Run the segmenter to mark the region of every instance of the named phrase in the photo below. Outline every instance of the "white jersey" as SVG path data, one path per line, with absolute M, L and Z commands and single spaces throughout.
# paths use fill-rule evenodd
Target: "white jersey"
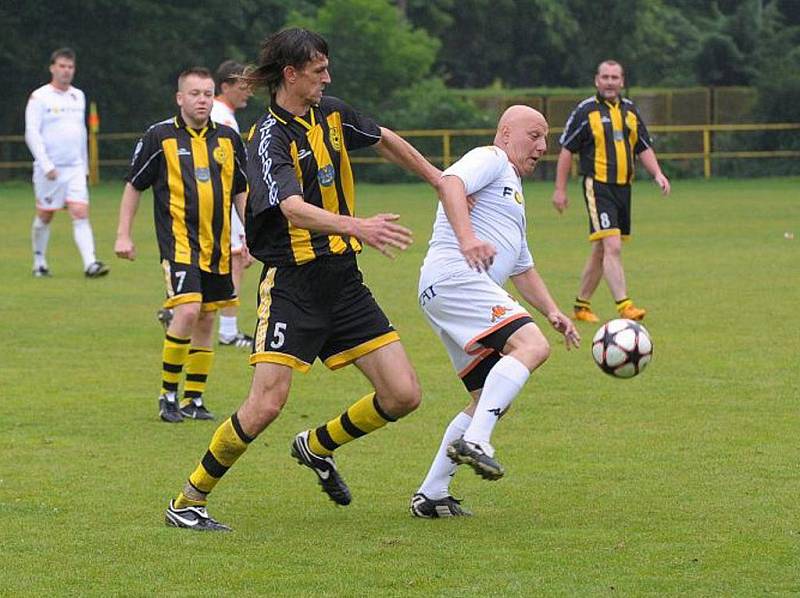
M 487 275 L 498 285 L 502 287 L 510 276 L 520 274 L 533 267 L 533 260 L 527 244 L 525 208 L 521 181 L 504 151 L 497 146 L 486 146 L 473 149 L 445 171 L 442 176 L 454 175 L 463 181 L 467 194 L 478 200 L 469 215 L 476 237 L 494 244 L 497 253 Z M 470 268 L 459 248 L 458 241 L 441 204 L 438 208 L 428 251 L 422 266 L 419 286 L 420 291 L 435 283 Z
M 240 133 L 239 125 L 236 120 L 234 110 L 225 103 L 215 98 L 210 115 L 212 121 L 226 125 L 234 129 L 238 133 Z
M 51 84 L 47 84 L 33 91 L 28 101 L 25 114 L 25 140 L 34 158 L 34 166 L 46 173 L 58 167 L 83 167 L 84 173 L 88 173 L 87 136 L 85 117 L 86 103 L 83 91 L 71 86 L 65 91 L 61 91 Z

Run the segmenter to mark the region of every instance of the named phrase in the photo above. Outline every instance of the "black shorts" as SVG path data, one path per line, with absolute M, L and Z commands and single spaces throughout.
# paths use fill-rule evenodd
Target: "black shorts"
M 309 370 L 317 356 L 331 369 L 338 369 L 375 350 L 400 339 L 364 282 L 353 255 L 334 255 L 321 257 L 299 266 L 264 267 L 259 285 L 258 314 L 253 352 L 250 358 L 250 364 L 265 362 L 282 364 L 304 372 Z
M 591 177 L 585 175 L 583 183 L 584 198 L 589 218 L 589 240 L 594 241 L 608 236 L 621 235 L 624 240 L 630 236 L 631 224 L 631 185 L 621 185 L 602 183 L 597 181 Z
M 197 302 L 202 303 L 202 311 L 211 311 L 240 304 L 235 292 L 231 274 L 217 274 L 203 271 L 198 266 L 178 263 L 163 258 L 162 265 L 164 272 L 166 287 L 166 297 L 163 307 L 172 308 L 178 305 Z

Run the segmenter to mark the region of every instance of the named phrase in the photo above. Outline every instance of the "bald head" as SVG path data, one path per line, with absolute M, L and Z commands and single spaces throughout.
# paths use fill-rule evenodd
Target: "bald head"
M 499 119 L 494 144 L 504 150 L 519 175 L 524 176 L 532 173 L 539 159 L 546 152 L 546 139 L 548 131 L 548 125 L 546 119 L 540 112 L 529 106 L 523 105 L 513 105 L 506 110 Z

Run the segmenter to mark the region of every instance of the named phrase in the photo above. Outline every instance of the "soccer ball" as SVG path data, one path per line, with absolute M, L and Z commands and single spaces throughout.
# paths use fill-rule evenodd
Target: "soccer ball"
M 629 319 L 614 319 L 603 325 L 595 334 L 592 343 L 592 353 L 594 360 L 603 372 L 618 378 L 631 378 L 642 372 L 652 358 L 653 350 L 653 345 L 648 332 L 643 325 Z

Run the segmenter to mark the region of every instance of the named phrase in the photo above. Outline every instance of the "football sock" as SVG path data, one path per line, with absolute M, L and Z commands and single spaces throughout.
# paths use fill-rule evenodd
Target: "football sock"
M 172 393 L 177 393 L 180 379 L 183 367 L 187 360 L 189 354 L 190 344 L 190 338 L 179 338 L 166 334 L 163 345 L 162 358 L 162 381 L 161 394 Z
M 464 434 L 464 440 L 471 442 L 489 442 L 494 428 L 499 418 L 508 407 L 524 385 L 530 375 L 528 368 L 512 356 L 507 355 L 501 358 L 490 371 L 485 381 L 480 399 L 471 422 Z
M 574 310 L 591 310 L 591 304 L 590 300 L 582 299 L 580 297 L 576 297 L 574 305 Z
M 430 499 L 435 500 L 449 496 L 449 484 L 458 467 L 447 455 L 447 448 L 449 444 L 462 436 L 472 420 L 471 416 L 463 412 L 459 412 L 446 428 L 440 446 L 426 477 L 418 491 Z
M 34 268 L 47 267 L 46 256 L 46 252 L 49 240 L 50 232 L 50 225 L 42 221 L 38 215 L 34 217 L 32 228 L 32 245 L 34 257 Z
M 221 340 L 228 341 L 232 340 L 238 333 L 237 316 L 228 316 L 220 315 L 219 320 L 219 337 Z
M 213 349 L 206 347 L 193 347 L 189 349 L 185 364 L 186 376 L 184 387 L 183 398 L 180 405 L 183 407 L 189 404 L 195 399 L 201 399 L 205 389 L 207 378 L 213 363 L 214 353 Z
M 633 303 L 632 300 L 626 297 L 616 302 L 616 310 L 620 313 L 628 307 L 634 304 Z
M 374 392 L 365 396 L 352 405 L 341 415 L 310 432 L 309 437 L 309 444 L 311 451 L 320 456 L 330 456 L 336 448 L 353 440 L 383 427 L 388 423 L 397 420 L 386 414 L 380 407 Z
M 94 240 L 91 226 L 87 218 L 73 220 L 73 231 L 74 239 L 82 258 L 85 270 L 96 261 Z
M 246 450 L 253 439 L 243 432 L 238 420 L 238 416 L 234 413 L 219 426 L 215 432 L 204 456 L 188 479 L 188 483 L 194 492 L 181 492 L 175 500 L 175 507 L 204 504 L 205 496 L 212 491 L 215 486 L 227 471 Z

